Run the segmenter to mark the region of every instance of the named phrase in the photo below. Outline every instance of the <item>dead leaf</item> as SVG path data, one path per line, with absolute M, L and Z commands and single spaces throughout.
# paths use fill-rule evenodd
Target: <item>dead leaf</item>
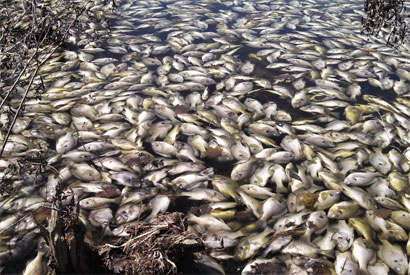
M 134 166 L 142 166 L 150 163 L 154 161 L 156 159 L 152 156 L 147 154 L 143 154 L 143 153 L 138 156 L 138 157 L 127 160 L 126 165 L 131 168 Z
M 51 209 L 49 208 L 42 207 L 38 209 L 33 213 L 34 218 L 40 223 L 46 222 L 48 218 L 49 218 L 51 213 Z
M 118 190 L 116 187 L 110 186 L 103 186 L 102 189 L 104 190 L 95 194 L 99 197 L 103 197 L 107 198 L 114 197 L 119 195 Z
M 186 106 L 177 104 L 174 108 L 175 113 L 178 114 L 182 113 L 186 113 L 188 112 L 188 108 Z
M 201 205 L 199 208 L 199 212 L 200 210 L 201 215 L 205 215 L 211 213 L 212 208 L 207 204 L 203 204 L 205 205 Z
M 284 274 L 287 272 L 286 271 L 285 267 L 280 265 L 277 263 L 259 263 L 252 266 L 251 265 L 252 273 L 253 274 Z
M 329 275 L 333 274 L 332 273 L 328 265 L 324 262 L 315 262 L 312 264 L 313 274 Z
M 374 210 L 374 215 L 376 216 L 384 219 L 390 216 L 390 214 L 392 211 L 388 209 L 382 208 L 380 209 L 378 209 Z
M 223 150 L 222 149 L 220 146 L 211 146 L 207 148 L 206 152 L 206 156 L 210 158 L 215 158 L 221 155 L 222 155 Z
M 318 197 L 318 194 L 307 192 L 303 192 L 298 194 L 297 195 L 299 199 L 299 203 L 307 207 L 313 207 Z

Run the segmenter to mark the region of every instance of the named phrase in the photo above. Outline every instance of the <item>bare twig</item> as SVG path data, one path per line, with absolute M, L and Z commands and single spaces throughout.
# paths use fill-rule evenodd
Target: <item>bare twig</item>
M 84 4 L 83 8 L 80 13 L 76 14 L 75 18 L 70 24 L 67 28 L 60 41 L 46 57 L 39 63 L 37 65 L 34 72 L 32 74 L 28 86 L 27 86 L 23 97 L 21 100 L 18 108 L 8 129 L 7 133 L 3 141 L 2 146 L 0 150 L 0 158 L 1 158 L 10 135 L 12 130 L 21 111 L 23 107 L 25 99 L 26 99 L 29 92 L 34 79 L 38 72 L 41 66 L 45 64 L 45 63 L 55 52 L 61 45 L 65 40 L 69 33 L 69 31 L 82 13 L 86 10 L 87 5 L 92 1 L 90 0 Z M 39 50 L 39 41 L 35 52 L 30 60 L 37 57 L 37 54 Z M 0 109 L 3 105 L 4 99 L 0 107 Z M 8 92 L 11 93 L 12 89 Z
M 387 44 L 393 46 L 404 41 L 410 33 L 409 28 L 405 22 L 403 15 L 403 11 L 405 11 L 404 0 L 365 0 L 364 10 L 366 15 L 362 20 L 362 32 L 377 36 L 385 28 L 389 30 L 387 40 Z

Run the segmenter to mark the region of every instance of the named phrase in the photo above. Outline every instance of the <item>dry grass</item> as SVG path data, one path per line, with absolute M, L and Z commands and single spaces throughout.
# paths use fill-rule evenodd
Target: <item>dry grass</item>
M 135 274 L 176 274 L 178 271 L 175 262 L 182 255 L 202 248 L 201 242 L 197 236 L 187 231 L 186 223 L 182 213 L 175 212 L 173 213 L 160 215 L 155 219 L 149 222 L 142 221 L 134 224 L 126 229 L 131 237 L 123 237 L 112 241 L 99 247 L 99 253 L 103 257 L 105 265 L 111 270 L 116 273 Z

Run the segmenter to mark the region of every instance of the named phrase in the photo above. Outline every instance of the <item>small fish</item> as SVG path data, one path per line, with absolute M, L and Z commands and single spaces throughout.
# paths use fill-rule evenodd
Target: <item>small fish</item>
M 190 172 L 199 172 L 205 169 L 206 168 L 204 164 L 203 163 L 187 162 L 175 162 L 170 170 L 168 170 L 168 174 L 173 175 Z
M 223 195 L 232 197 L 235 201 L 238 201 L 239 196 L 237 192 L 236 191 L 239 187 L 237 183 L 233 180 L 227 177 L 226 177 L 219 175 L 215 175 L 212 181 L 212 183 L 213 187 Z
M 113 218 L 113 214 L 111 209 L 109 208 L 99 208 L 101 209 L 97 209 L 90 211 L 89 218 L 90 223 L 94 226 L 99 227 L 104 227 L 109 225 Z
M 151 143 L 152 150 L 156 153 L 161 156 L 170 158 L 171 157 L 176 155 L 177 154 L 177 150 L 175 146 L 165 141 L 156 141 Z
M 331 207 L 332 206 L 339 201 L 342 192 L 337 190 L 327 190 L 319 192 L 318 197 L 313 207 L 318 210 L 324 210 Z
M 23 272 L 23 275 L 34 275 L 46 274 L 48 269 L 47 264 L 45 259 L 49 249 L 46 243 L 43 239 L 40 239 L 39 244 L 38 242 L 37 254 L 35 258 L 29 262 L 27 264 Z
M 307 257 L 315 257 L 319 254 L 325 255 L 329 257 L 333 257 L 332 255 L 333 251 L 323 251 L 319 249 L 310 243 L 302 240 L 292 240 L 288 245 L 283 248 L 281 252 L 285 254 L 296 255 L 294 256 L 299 255 Z
M 116 211 L 114 219 L 115 223 L 119 225 L 134 221 L 134 220 L 139 218 L 148 208 L 145 204 L 128 203 L 121 206 Z
M 310 243 L 311 235 L 315 234 L 319 234 L 325 230 L 327 230 L 326 229 L 328 225 L 328 218 L 325 212 L 323 211 L 318 211 L 311 213 L 309 217 L 306 222 L 306 230 L 304 234 L 300 239 L 304 240 Z
M 381 239 L 380 241 L 382 244 L 379 248 L 377 252 L 378 257 L 386 264 L 389 266 L 391 270 L 398 274 L 406 274 L 408 266 L 408 261 L 407 256 L 403 251 L 401 247 L 397 245 L 392 245 L 389 241 Z
M 355 216 L 358 214 L 360 207 L 356 202 L 346 201 L 342 201 L 331 206 L 328 212 L 328 217 L 331 219 L 335 219 L 344 220 Z
M 352 259 L 352 255 L 350 251 L 346 252 L 345 252 L 337 254 L 335 263 L 334 263 L 336 274 L 358 274 L 359 272 L 359 267 Z
M 237 191 L 241 198 L 243 202 L 247 207 L 248 209 L 252 211 L 252 212 L 255 217 L 260 218 L 261 216 L 261 212 L 260 214 L 261 208 L 261 202 L 256 199 L 253 198 L 245 193 L 246 192 L 240 191 L 239 190 Z
M 279 151 L 281 152 L 276 152 L 272 154 L 264 160 L 271 161 L 278 163 L 288 163 L 294 159 L 295 158 L 295 154 L 293 152 L 285 151 Z
M 198 173 L 186 173 L 172 180 L 171 183 L 175 184 L 176 185 L 180 188 L 185 189 L 191 185 L 202 181 L 212 180 L 214 176 L 214 171 L 212 167 L 205 169 Z
M 361 189 L 357 188 L 349 187 L 345 185 L 342 185 L 342 192 L 356 202 L 362 207 L 369 210 L 376 209 L 376 203 L 372 197 L 366 192 Z
M 238 181 L 246 178 L 250 176 L 254 170 L 254 164 L 256 160 L 252 158 L 250 158 L 250 159 L 237 162 L 232 170 L 231 175 L 231 179 L 235 181 Z
M 354 231 L 353 227 L 348 224 L 347 224 L 345 220 L 339 220 L 337 224 L 332 225 L 331 229 L 335 232 L 332 238 L 332 239 L 336 241 L 337 246 L 338 250 L 344 252 L 351 248 L 353 244 L 354 240 Z
M 184 196 L 188 197 L 193 200 L 201 200 L 213 202 L 218 202 L 226 200 L 226 197 L 222 194 L 217 191 L 211 189 L 201 188 L 196 188 L 189 191 L 187 191 L 181 192 L 176 195 L 180 196 Z
M 235 258 L 242 261 L 243 260 L 248 259 L 257 254 L 258 250 L 267 243 L 269 239 L 269 235 L 270 235 L 274 232 L 270 229 L 265 229 L 264 231 L 258 234 L 253 234 L 243 238 L 240 240 L 235 250 Z
M 363 172 L 355 172 L 350 174 L 344 179 L 344 183 L 348 185 L 363 186 L 365 186 L 370 185 L 375 178 L 378 174 L 377 173 Z
M 392 165 L 387 157 L 382 153 L 380 149 L 375 149 L 375 153 L 371 154 L 370 157 L 370 162 L 377 170 L 383 174 L 388 174 L 386 173 L 390 172 Z
M 366 273 L 369 262 L 372 258 L 375 251 L 372 249 L 367 247 L 365 242 L 363 238 L 358 238 L 353 242 L 352 251 L 352 257 L 359 265 L 359 270 L 364 273 Z
M 373 238 L 375 234 L 371 227 L 368 224 L 364 219 L 358 218 L 350 218 L 349 220 L 349 224 L 353 226 L 357 232 L 363 236 L 367 243 L 369 247 L 374 248 L 376 248 L 377 247 L 373 240 Z
M 279 215 L 285 211 L 286 209 L 286 203 L 284 199 L 279 197 L 272 197 L 267 199 L 263 202 L 263 203 L 259 211 L 261 213 L 260 220 L 262 221 L 266 221 L 272 217 Z
M 255 198 L 264 199 L 265 199 L 274 195 L 269 188 L 260 186 L 255 184 L 245 184 L 240 186 L 240 189 L 249 195 Z
M 119 202 L 120 201 L 120 197 L 115 198 L 111 198 L 93 197 L 89 197 L 79 201 L 79 204 L 81 208 L 86 209 L 95 209 L 111 204 L 115 204 Z
M 93 167 L 85 163 L 81 163 L 79 164 L 73 164 L 71 169 L 70 170 L 73 176 L 83 181 L 97 181 L 101 180 L 101 173 Z
M 73 149 L 75 146 L 77 142 L 72 133 L 68 132 L 66 134 L 60 137 L 57 141 L 56 145 L 56 149 L 57 153 L 63 154 Z
M 163 213 L 167 211 L 171 201 L 169 197 L 165 195 L 156 195 L 149 203 L 149 205 L 151 209 L 151 213 L 150 214 L 146 219 L 148 221 L 149 221 L 157 217 L 158 214 Z
M 116 181 L 116 183 L 123 186 L 136 187 L 140 187 L 141 185 L 141 181 L 139 177 L 134 173 L 126 171 L 120 171 L 122 172 L 117 172 L 112 174 L 111 178 Z
M 231 231 L 231 228 L 227 225 L 223 221 L 212 216 L 208 214 L 200 216 L 196 216 L 191 213 L 187 215 L 187 219 L 190 224 L 191 223 L 195 224 L 199 226 L 201 232 L 205 233 L 206 232 Z

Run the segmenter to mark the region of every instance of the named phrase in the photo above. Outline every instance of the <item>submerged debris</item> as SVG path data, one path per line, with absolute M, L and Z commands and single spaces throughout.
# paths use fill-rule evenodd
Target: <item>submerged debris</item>
M 109 240 L 104 244 L 97 248 L 107 268 L 116 273 L 135 274 L 178 274 L 178 269 L 176 263 L 182 260 L 189 254 L 202 249 L 201 241 L 197 235 L 187 231 L 187 226 L 182 213 L 178 212 L 167 214 L 161 214 L 149 222 L 143 221 L 136 221 L 124 227 L 123 230 L 128 236 Z

